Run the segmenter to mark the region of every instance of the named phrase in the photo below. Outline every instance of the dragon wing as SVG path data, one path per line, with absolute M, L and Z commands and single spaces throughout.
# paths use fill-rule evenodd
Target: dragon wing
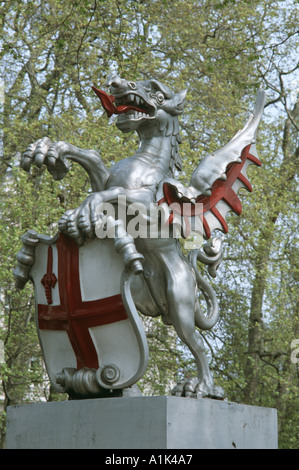
M 229 164 L 238 162 L 243 149 L 254 142 L 257 128 L 262 115 L 265 101 L 265 92 L 260 90 L 257 97 L 254 113 L 250 117 L 242 130 L 237 133 L 229 143 L 219 150 L 204 157 L 191 176 L 191 186 L 197 190 L 198 194 L 207 195 L 211 195 L 212 186 L 215 181 L 221 177 L 225 178 L 227 167 Z
M 188 188 L 179 183 L 169 179 L 163 181 L 163 198 L 157 203 L 166 202 L 169 206 L 178 207 L 172 203 L 178 203 L 183 210 L 183 204 L 189 201 L 192 205 L 188 215 L 189 220 L 184 216 L 186 230 L 184 235 L 188 237 L 189 228 L 195 225 L 192 221 L 196 216 L 201 218 L 203 234 L 206 239 L 211 238 L 211 232 L 217 229 L 227 233 L 228 227 L 225 219 L 227 212 L 232 211 L 239 215 L 242 209 L 238 193 L 239 189 L 244 188 L 252 192 L 252 187 L 248 179 L 247 170 L 248 166 L 252 164 L 262 166 L 257 154 L 255 142 L 257 128 L 263 113 L 266 95 L 264 90 L 259 90 L 254 111 L 241 131 L 237 133 L 229 143 L 219 150 L 204 157 L 191 176 L 190 184 Z M 202 203 L 201 215 L 197 210 L 196 203 Z

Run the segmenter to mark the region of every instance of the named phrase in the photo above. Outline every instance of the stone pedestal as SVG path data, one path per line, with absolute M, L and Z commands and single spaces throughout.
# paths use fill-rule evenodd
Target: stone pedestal
M 153 397 L 133 397 L 109 398 L 30 404 L 9 407 L 7 413 L 7 449 L 236 449 L 277 449 L 277 414 L 275 409 L 243 405 L 230 402 L 207 399 L 197 399 L 166 396 L 157 396 Z

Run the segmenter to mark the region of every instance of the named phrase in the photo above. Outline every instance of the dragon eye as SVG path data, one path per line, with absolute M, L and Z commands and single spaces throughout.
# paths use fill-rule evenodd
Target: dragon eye
M 138 87 L 137 86 L 135 82 L 128 82 L 129 87 L 134 90 Z
M 163 93 L 159 92 L 156 93 L 156 98 L 159 104 L 160 102 L 160 104 L 163 103 L 164 99 L 165 99 Z

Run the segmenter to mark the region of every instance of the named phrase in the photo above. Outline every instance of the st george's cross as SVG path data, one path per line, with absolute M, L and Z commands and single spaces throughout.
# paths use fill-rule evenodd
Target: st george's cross
M 53 239 L 42 237 L 35 248 L 35 262 L 31 269 L 30 273 L 35 289 L 38 334 L 48 374 L 55 389 L 61 393 L 61 387 L 57 381 L 57 375 L 69 368 L 77 371 L 89 369 L 98 370 L 104 367 L 112 367 L 118 371 L 117 380 L 112 383 L 100 384 L 110 389 L 130 383 L 131 377 L 135 379 L 140 370 L 144 370 L 146 359 L 142 351 L 143 344 L 138 334 L 142 335 L 132 318 L 130 303 L 123 298 L 124 294 L 121 290 L 122 277 L 124 270 L 123 260 L 116 252 L 111 239 L 89 241 L 80 248 L 74 240 L 61 234 Z

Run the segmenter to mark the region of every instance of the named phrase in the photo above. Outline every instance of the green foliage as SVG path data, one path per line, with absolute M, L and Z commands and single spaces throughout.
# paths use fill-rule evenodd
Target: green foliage
M 54 141 L 64 140 L 80 147 L 98 149 L 107 168 L 117 160 L 132 155 L 136 146 L 136 135 L 122 135 L 104 115 L 99 102 L 91 90 L 91 85 L 103 87 L 108 75 L 114 71 L 130 79 L 156 77 L 177 91 L 188 87 L 186 108 L 181 120 L 183 172 L 180 177 L 186 185 L 201 156 L 225 144 L 243 124 L 260 84 L 268 91 L 268 103 L 258 138 L 258 148 L 263 169 L 249 168 L 250 178 L 254 189 L 251 195 L 242 193 L 242 217 L 229 216 L 229 231 L 225 243 L 225 260 L 214 283 L 222 313 L 220 323 L 204 336 L 216 382 L 223 386 L 229 399 L 254 404 L 277 407 L 279 414 L 280 447 L 298 449 L 298 367 L 290 361 L 290 343 L 299 336 L 298 288 L 298 252 L 296 248 L 296 169 L 298 165 L 298 72 L 294 51 L 298 49 L 298 12 L 295 1 L 187 0 L 162 1 L 92 0 L 71 2 L 53 0 L 22 2 L 11 0 L 8 8 L 2 2 L 0 8 L 0 30 L 1 52 L 0 77 L 4 82 L 4 95 L 0 97 L 0 193 L 0 261 L 0 338 L 5 344 L 5 364 L 0 364 L 4 413 L 0 419 L 3 437 L 5 432 L 4 418 L 7 405 L 35 400 L 62 399 L 54 395 L 46 379 L 37 339 L 34 317 L 34 298 L 31 285 L 16 293 L 12 272 L 22 233 L 32 228 L 41 233 L 55 234 L 60 216 L 68 209 L 78 206 L 89 190 L 89 182 L 83 170 L 73 165 L 64 180 L 54 182 L 45 168 L 36 168 L 28 175 L 19 169 L 20 156 L 28 144 L 46 135 Z M 173 332 L 158 320 L 144 321 L 150 345 L 151 359 L 149 370 L 139 385 L 148 394 L 168 392 L 180 376 L 195 373 L 192 359 Z

